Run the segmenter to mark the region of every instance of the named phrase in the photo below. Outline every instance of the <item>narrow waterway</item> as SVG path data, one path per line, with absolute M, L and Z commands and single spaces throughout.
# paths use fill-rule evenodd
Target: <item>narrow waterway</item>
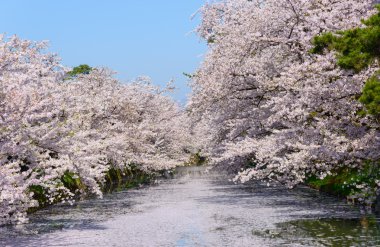
M 159 181 L 157 185 L 107 194 L 103 200 L 97 199 L 80 202 L 73 206 L 55 206 L 41 211 L 31 216 L 30 223 L 25 225 L 4 227 L 0 228 L 0 246 L 150 246 L 309 246 L 380 246 L 380 217 L 362 211 L 357 207 L 349 205 L 343 201 L 307 188 L 300 188 L 289 191 L 279 186 L 271 187 L 256 183 L 241 185 L 235 185 L 222 176 L 204 173 L 203 168 L 181 168 L 173 179 Z

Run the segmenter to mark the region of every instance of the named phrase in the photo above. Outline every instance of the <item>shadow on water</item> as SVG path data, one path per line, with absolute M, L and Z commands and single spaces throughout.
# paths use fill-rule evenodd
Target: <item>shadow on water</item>
M 33 243 L 33 238 L 43 234 L 47 234 L 65 230 L 89 230 L 104 230 L 105 228 L 100 223 L 118 215 L 130 212 L 131 207 L 134 205 L 132 201 L 128 199 L 140 193 L 137 191 L 133 191 L 113 192 L 115 193 L 105 195 L 103 199 L 97 199 L 95 198 L 84 201 L 79 201 L 73 206 L 65 204 L 50 206 L 34 213 L 30 217 L 29 223 L 15 226 L 11 225 L 0 227 L 0 246 L 27 246 L 24 242 L 29 244 Z
M 328 194 L 311 189 L 305 186 L 299 186 L 291 191 L 280 185 L 268 187 L 265 183 L 259 182 L 255 182 L 248 184 L 241 184 L 235 185 L 231 182 L 217 179 L 211 182 L 213 189 L 216 193 L 212 196 L 205 198 L 201 198 L 198 200 L 208 203 L 230 205 L 239 205 L 240 207 L 249 209 L 253 207 L 271 207 L 290 216 L 299 217 L 299 211 L 314 211 L 313 215 L 301 215 L 305 218 L 310 217 L 323 217 L 327 214 L 333 217 L 356 217 L 358 214 L 367 212 L 361 212 L 358 206 L 349 204 L 342 200 Z

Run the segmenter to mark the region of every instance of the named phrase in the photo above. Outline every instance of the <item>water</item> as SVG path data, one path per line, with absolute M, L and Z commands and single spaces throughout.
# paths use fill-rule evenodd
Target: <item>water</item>
M 174 179 L 160 181 L 158 185 L 125 191 L 116 192 L 105 196 L 103 200 L 95 199 L 78 203 L 74 206 L 54 206 L 32 215 L 29 224 L 15 227 L 11 226 L 0 228 L 0 246 L 148 246 L 316 246 L 380 246 L 380 217 L 360 211 L 358 207 L 348 205 L 343 201 L 304 187 L 289 191 L 281 187 L 268 187 L 264 184 L 255 183 L 243 185 L 235 185 L 227 181 L 225 177 L 204 173 L 202 168 L 181 168 Z

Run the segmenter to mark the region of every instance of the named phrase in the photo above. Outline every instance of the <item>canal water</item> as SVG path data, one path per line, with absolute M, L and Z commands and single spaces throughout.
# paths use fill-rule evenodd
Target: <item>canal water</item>
M 30 224 L 15 226 L 0 227 L 0 246 L 137 246 L 240 246 L 380 246 L 380 217 L 365 211 L 342 200 L 318 192 L 305 187 L 301 187 L 293 190 L 287 190 L 280 186 L 269 186 L 259 183 L 242 184 L 236 185 L 228 181 L 227 177 L 205 172 L 205 168 L 179 168 L 173 179 L 158 180 L 155 185 L 108 194 L 102 199 L 94 199 L 76 203 L 74 206 L 58 205 L 40 211 L 30 216 Z

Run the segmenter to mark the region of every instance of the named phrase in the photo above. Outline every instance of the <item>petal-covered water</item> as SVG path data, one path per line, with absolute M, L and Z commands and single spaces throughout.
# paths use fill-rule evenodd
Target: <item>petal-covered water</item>
M 29 224 L 20 226 L 0 228 L 0 246 L 380 246 L 380 218 L 375 215 L 362 212 L 357 207 L 349 205 L 342 201 L 306 188 L 300 188 L 290 191 L 280 187 L 268 187 L 262 184 L 233 185 L 224 177 L 204 173 L 202 168 L 181 168 L 174 179 L 160 181 L 158 185 L 109 194 L 103 199 L 90 200 L 71 206 L 56 206 L 40 211 L 32 216 Z

